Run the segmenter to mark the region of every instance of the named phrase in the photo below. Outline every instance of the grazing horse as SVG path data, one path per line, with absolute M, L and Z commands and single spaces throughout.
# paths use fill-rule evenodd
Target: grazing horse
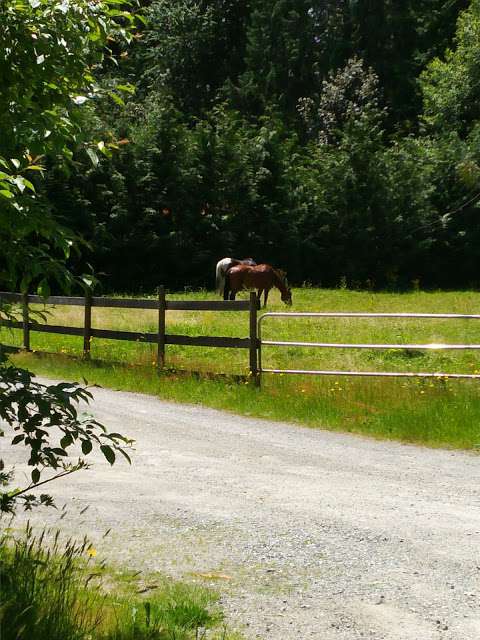
M 266 306 L 269 292 L 271 288 L 275 287 L 279 289 L 281 293 L 281 299 L 285 304 L 290 306 L 292 303 L 291 289 L 287 285 L 285 273 L 275 269 L 269 265 L 265 264 L 261 264 L 256 266 L 240 265 L 232 266 L 228 271 L 226 277 L 226 287 L 230 292 L 230 300 L 234 300 L 237 292 L 243 289 L 256 289 L 258 301 L 264 292 L 264 306 Z
M 224 300 L 228 300 L 228 289 L 226 289 L 226 275 L 228 271 L 232 266 L 245 264 L 243 265 L 255 266 L 256 262 L 251 258 L 246 258 L 242 260 L 233 258 L 226 257 L 219 261 L 216 266 L 216 289 L 219 294 L 223 296 Z

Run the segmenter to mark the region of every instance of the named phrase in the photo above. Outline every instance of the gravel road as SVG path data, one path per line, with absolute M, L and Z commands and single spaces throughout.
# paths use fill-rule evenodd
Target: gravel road
M 114 431 L 121 431 L 137 440 L 132 467 L 120 462 L 112 468 L 98 458 L 91 470 L 75 475 L 53 490 L 58 504 L 68 503 L 68 517 L 62 520 L 61 528 L 79 535 L 85 533 L 95 542 L 100 556 L 120 565 L 147 572 L 161 571 L 176 577 L 201 580 L 219 589 L 230 626 L 241 629 L 247 637 L 280 640 L 311 638 L 326 640 L 386 639 L 391 640 L 476 640 L 480 638 L 480 458 L 472 454 L 426 449 L 241 417 L 199 407 L 166 403 L 145 395 L 95 389 L 94 414 Z M 59 514 L 45 510 L 33 516 L 38 523 L 55 523 Z M 102 535 L 111 527 L 112 533 L 103 540 Z

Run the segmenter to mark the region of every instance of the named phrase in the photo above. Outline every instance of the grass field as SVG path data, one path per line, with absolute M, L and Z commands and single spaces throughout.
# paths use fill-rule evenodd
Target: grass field
M 16 359 L 36 372 L 67 378 L 85 377 L 90 382 L 118 388 L 143 391 L 174 400 L 200 403 L 249 415 L 293 421 L 309 425 L 439 446 L 475 448 L 480 444 L 480 410 L 479 381 L 323 378 L 278 376 L 265 376 L 261 391 L 230 381 L 179 376 L 173 372 L 159 377 L 155 372 L 156 345 L 93 339 L 91 347 L 92 358 L 113 363 L 100 365 L 57 358 L 35 358 L 35 354 L 20 354 Z M 356 343 L 428 344 L 433 343 L 480 343 L 480 322 L 473 320 L 343 319 L 266 319 L 263 331 L 264 339 Z M 415 349 L 361 350 L 265 347 L 263 357 L 264 367 L 337 370 L 453 372 L 472 373 L 480 371 L 480 351 L 446 351 L 424 352 Z M 292 311 L 327 311 L 479 313 L 479 295 L 474 292 L 416 292 L 401 294 L 306 289 L 294 289 Z M 248 350 L 241 350 L 167 346 L 167 366 L 171 369 L 236 374 L 248 374 Z M 167 312 L 167 332 L 188 335 L 248 336 L 248 312 Z M 156 311 L 109 309 L 93 309 L 92 327 L 155 332 Z M 31 332 L 31 345 L 34 350 L 59 352 L 65 355 L 82 355 L 82 338 Z M 76 307 L 59 307 L 49 310 L 49 323 L 81 326 L 83 309 Z M 211 292 L 168 295 L 170 299 L 215 299 Z M 2 343 L 20 344 L 21 332 L 3 329 Z M 268 311 L 287 310 L 274 292 Z

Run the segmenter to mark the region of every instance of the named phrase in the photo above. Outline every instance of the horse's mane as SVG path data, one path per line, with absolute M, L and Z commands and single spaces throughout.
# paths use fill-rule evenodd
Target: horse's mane
M 276 269 L 272 267 L 272 271 L 274 275 L 275 284 L 279 289 L 282 293 L 287 292 L 286 275 L 283 271 Z

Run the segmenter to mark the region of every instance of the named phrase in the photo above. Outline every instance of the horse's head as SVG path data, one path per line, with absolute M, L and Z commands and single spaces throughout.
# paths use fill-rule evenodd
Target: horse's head
M 284 291 L 281 295 L 281 299 L 287 306 L 291 306 L 292 304 L 292 295 L 290 287 L 286 287 Z
M 278 269 L 276 271 L 277 276 L 280 280 L 278 288 L 280 289 L 281 295 L 281 299 L 286 305 L 291 306 L 292 304 L 292 294 L 286 276 L 287 275 L 285 271 Z

